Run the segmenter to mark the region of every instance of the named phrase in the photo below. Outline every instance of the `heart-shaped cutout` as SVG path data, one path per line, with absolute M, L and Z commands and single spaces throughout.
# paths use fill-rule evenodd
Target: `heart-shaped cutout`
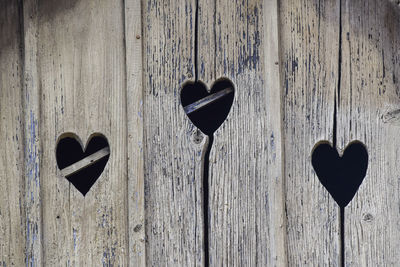
M 313 150 L 312 155 L 312 165 L 320 181 L 341 208 L 346 207 L 353 198 L 362 182 L 366 174 L 368 163 L 368 153 L 365 146 L 360 141 L 353 141 L 345 149 L 342 156 L 340 157 L 336 149 L 331 146 L 328 142 L 323 142 L 316 145 Z
M 87 142 L 85 149 L 83 150 L 82 142 L 80 141 L 79 137 L 72 133 L 65 133 L 59 137 L 56 152 L 56 156 L 57 164 L 63 175 L 85 196 L 101 174 L 106 166 L 110 153 L 108 141 L 103 135 L 97 133 L 90 136 Z
M 200 81 L 194 82 L 187 82 L 183 87 L 181 91 L 181 103 L 184 108 L 186 113 L 193 124 L 205 134 L 211 136 L 221 125 L 224 122 L 228 115 L 234 99 L 234 87 L 231 81 L 227 79 L 219 79 L 214 84 L 208 93 L 206 85 Z

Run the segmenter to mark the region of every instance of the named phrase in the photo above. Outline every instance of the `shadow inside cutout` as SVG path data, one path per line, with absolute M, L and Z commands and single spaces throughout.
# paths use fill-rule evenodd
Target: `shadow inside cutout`
M 187 115 L 194 125 L 202 131 L 205 135 L 211 136 L 221 125 L 224 122 L 228 115 L 234 99 L 234 85 L 227 79 L 222 79 L 215 82 L 209 93 L 206 87 L 202 82 L 189 82 L 184 85 L 181 91 L 181 103 L 183 107 L 185 107 L 195 102 L 208 96 L 221 91 L 227 88 L 232 88 L 233 91 L 202 108 L 195 111 Z
M 354 141 L 347 146 L 342 156 L 340 157 L 336 149 L 326 142 L 317 144 L 312 153 L 312 165 L 320 181 L 341 208 L 346 207 L 353 198 L 362 182 L 366 174 L 368 163 L 368 153 L 365 146 L 360 141 Z
M 107 139 L 101 135 L 95 135 L 89 139 L 85 152 L 77 138 L 69 135 L 59 140 L 56 151 L 56 158 L 59 169 L 61 170 L 67 167 L 104 148 L 109 146 Z M 96 181 L 103 171 L 109 158 L 109 154 L 89 166 L 71 175 L 66 177 L 84 196 L 90 189 Z

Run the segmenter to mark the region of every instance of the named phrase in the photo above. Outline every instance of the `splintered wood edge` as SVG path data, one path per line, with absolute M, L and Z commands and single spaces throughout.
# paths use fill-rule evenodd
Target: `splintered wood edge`
M 106 147 L 94 153 L 75 163 L 61 170 L 62 175 L 66 177 L 71 175 L 79 171 L 92 165 L 106 156 L 110 154 L 110 147 Z
M 230 87 L 210 95 L 195 102 L 191 104 L 184 107 L 184 110 L 186 114 L 189 114 L 196 111 L 213 102 L 232 92 L 233 90 L 234 89 Z

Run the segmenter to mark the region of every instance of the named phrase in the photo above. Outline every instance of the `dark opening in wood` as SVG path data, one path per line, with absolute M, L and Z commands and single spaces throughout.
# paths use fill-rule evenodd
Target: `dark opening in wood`
M 59 139 L 56 151 L 56 158 L 58 166 L 64 176 L 84 195 L 87 193 L 96 181 L 103 171 L 109 158 L 110 153 L 108 141 L 102 134 L 93 134 L 89 139 L 84 151 L 79 138 L 76 135 L 69 133 L 62 135 Z
M 221 125 L 224 122 L 228 115 L 234 99 L 234 87 L 231 81 L 227 79 L 221 79 L 216 82 L 208 93 L 206 86 L 201 81 L 186 83 L 183 87 L 181 93 L 181 102 L 186 114 L 187 114 L 192 123 L 204 133 L 209 136 L 213 134 Z
M 346 148 L 342 156 L 339 155 L 336 149 L 331 146 L 328 142 L 319 143 L 314 149 L 312 155 L 312 164 L 317 175 L 320 181 L 337 203 L 339 206 L 344 208 L 352 200 L 363 180 L 366 174 L 368 163 L 368 154 L 364 145 L 360 141 L 356 141 L 349 144 Z

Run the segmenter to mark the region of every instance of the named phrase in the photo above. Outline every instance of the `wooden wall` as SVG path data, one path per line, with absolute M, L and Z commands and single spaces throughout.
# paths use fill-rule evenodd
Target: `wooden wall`
M 369 0 L 263 0 L 233 1 L 229 0 L 123 1 L 97 0 L 0 0 L 0 266 L 312 266 L 394 266 L 400 261 L 400 182 L 399 177 L 400 138 L 400 8 L 395 1 Z M 339 207 L 319 181 L 311 165 L 311 151 L 320 140 L 335 141 L 340 153 L 353 140 L 363 141 L 369 152 L 368 173 L 351 203 L 346 207 L 344 256 L 341 247 Z M 198 131 L 185 114 L 180 101 L 180 90 L 187 81 L 201 80 L 209 89 L 221 77 L 230 79 L 235 87 L 235 98 L 227 119 L 215 133 L 209 157 L 208 189 L 203 186 L 204 166 L 209 137 Z M 101 133 L 108 138 L 111 154 L 103 173 L 84 197 L 63 175 L 57 166 L 55 151 L 59 135 L 73 131 L 84 145 L 93 133 Z M 209 192 L 208 207 L 208 225 L 204 226 L 204 190 Z

